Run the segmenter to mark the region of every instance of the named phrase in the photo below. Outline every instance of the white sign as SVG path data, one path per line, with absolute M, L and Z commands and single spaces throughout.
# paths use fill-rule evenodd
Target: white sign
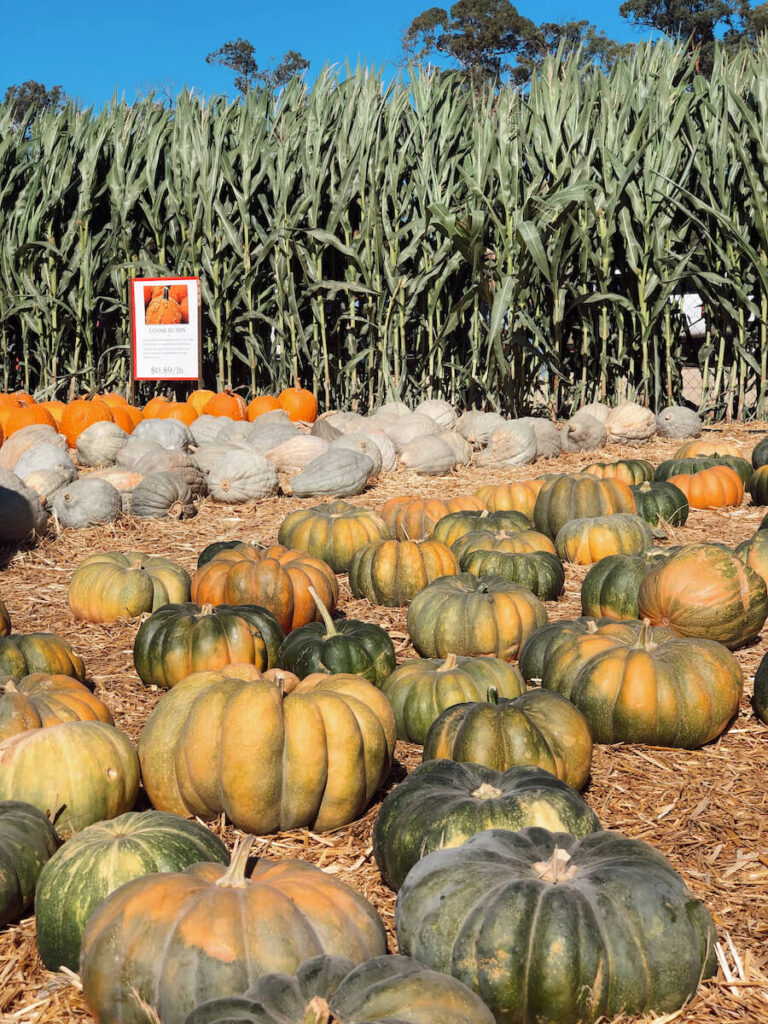
M 200 359 L 199 278 L 149 278 L 131 280 L 131 306 L 133 339 L 133 380 L 198 380 L 201 374 Z

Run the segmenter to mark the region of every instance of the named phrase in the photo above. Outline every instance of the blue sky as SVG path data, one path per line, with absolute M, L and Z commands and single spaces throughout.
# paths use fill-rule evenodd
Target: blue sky
M 226 70 L 205 64 L 205 54 L 240 35 L 256 47 L 256 59 L 262 67 L 289 49 L 299 50 L 311 63 L 310 74 L 315 74 L 327 63 L 360 62 L 392 70 L 402 55 L 400 40 L 402 31 L 420 11 L 434 5 L 430 0 L 393 0 L 376 3 L 339 0 L 317 4 L 308 0 L 285 0 L 271 5 L 255 0 L 208 2 L 193 0 L 153 5 L 81 0 L 68 4 L 46 0 L 32 0 L 32 4 L 10 3 L 3 15 L 3 59 L 0 65 L 0 98 L 9 86 L 32 78 L 48 86 L 59 85 L 86 104 L 101 107 L 115 92 L 129 101 L 152 88 L 189 86 L 204 93 L 227 92 L 234 97 L 233 75 Z M 571 0 L 522 0 L 517 9 L 537 22 L 574 20 L 585 17 L 619 41 L 638 41 L 642 35 L 617 14 L 620 0 L 578 6 Z

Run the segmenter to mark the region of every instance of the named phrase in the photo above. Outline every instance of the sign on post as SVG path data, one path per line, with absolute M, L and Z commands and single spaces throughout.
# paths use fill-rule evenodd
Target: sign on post
M 197 380 L 200 388 L 202 384 L 201 301 L 199 278 L 146 278 L 132 279 L 130 287 L 130 312 L 132 343 L 131 376 L 130 386 L 132 395 L 135 380 L 169 380 L 182 381 Z

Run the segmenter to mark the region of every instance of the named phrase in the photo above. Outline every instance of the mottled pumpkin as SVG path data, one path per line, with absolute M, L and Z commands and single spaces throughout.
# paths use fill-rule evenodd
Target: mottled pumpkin
M 390 532 L 390 536 L 395 539 L 416 541 L 430 537 L 438 521 L 450 513 L 460 511 L 484 511 L 485 504 L 474 496 L 461 496 L 444 500 L 434 499 L 420 499 L 410 494 L 389 499 L 382 508 L 380 513 Z
M 491 512 L 486 510 L 478 511 L 469 510 L 451 513 L 438 520 L 431 535 L 431 539 L 440 541 L 450 547 L 455 541 L 469 533 L 479 530 L 489 530 L 493 532 L 500 530 L 510 532 L 531 530 L 531 523 L 523 513 L 510 510 Z
M 557 646 L 573 635 L 581 635 L 590 631 L 597 622 L 606 620 L 597 620 L 589 616 L 584 616 L 573 620 L 564 619 L 549 623 L 536 629 L 529 637 L 521 648 L 518 666 L 526 682 L 540 684 L 543 671 L 543 664 L 551 648 Z
M 255 604 L 266 608 L 275 615 L 284 633 L 320 618 L 319 613 L 309 589 L 313 587 L 328 609 L 333 610 L 338 599 L 338 585 L 335 574 L 328 564 L 301 551 L 287 548 L 279 544 L 266 547 L 243 543 L 229 549 L 222 549 L 196 572 L 192 580 L 191 595 L 193 601 L 202 604 Z
M 704 456 L 683 458 L 664 461 L 657 467 L 655 475 L 656 481 L 666 481 L 677 475 L 689 475 L 703 470 L 725 465 L 734 470 L 740 478 L 744 487 L 748 485 L 753 473 L 752 467 L 748 460 L 730 455 L 720 455 L 712 457 Z
M 429 854 L 411 869 L 399 893 L 395 918 L 399 950 L 457 978 L 482 995 L 499 1024 L 569 1024 L 646 1013 L 674 1013 L 693 997 L 701 980 L 715 974 L 717 931 L 710 915 L 659 852 L 644 843 L 610 831 L 596 831 L 581 839 L 535 827 L 518 832 L 494 829 L 473 836 L 462 846 Z
M 12 631 L 12 625 L 10 615 L 3 601 L 0 598 L 0 636 L 8 636 Z
M 727 455 L 739 457 L 743 456 L 742 450 L 738 444 L 720 439 L 713 441 L 708 441 L 697 439 L 686 442 L 680 446 L 674 454 L 673 458 L 678 459 L 702 456 L 707 457 Z
M 527 588 L 542 601 L 554 601 L 563 593 L 565 582 L 565 575 L 562 563 L 556 555 L 546 551 L 512 553 L 497 551 L 479 550 L 468 553 L 461 561 L 461 569 L 479 577 L 491 575 L 497 576 Z
M 768 614 L 768 593 L 765 582 L 734 553 L 723 547 L 713 544 L 691 544 L 651 568 L 642 580 L 638 594 L 639 617 L 648 619 L 652 625 L 668 625 L 679 635 L 690 637 L 707 637 L 733 649 L 755 637 L 760 631 Z
M 545 482 L 542 478 L 533 480 L 517 481 L 496 485 L 486 485 L 480 488 L 475 492 L 477 497 L 484 502 L 490 512 L 503 511 L 516 511 L 526 516 L 531 524 L 533 520 L 533 513 L 537 496 Z
M 88 688 L 72 677 L 45 673 L 35 673 L 16 680 L 10 678 L 0 679 L 0 741 L 30 729 L 46 728 L 64 721 L 99 721 L 114 724 L 110 710 Z
M 631 487 L 636 502 L 638 514 L 653 527 L 667 524 L 673 527 L 683 526 L 688 518 L 689 506 L 686 496 L 678 487 L 666 481 L 647 481 Z
M 458 563 L 456 557 L 446 545 L 434 540 L 416 541 L 379 540 L 371 542 L 356 552 L 349 567 L 349 585 L 354 596 L 367 598 L 371 603 L 394 607 L 406 605 L 435 579 L 458 572 Z
M 209 673 L 196 673 L 181 681 L 157 704 L 141 734 L 138 747 L 145 789 L 156 809 L 212 820 L 224 812 L 236 826 L 257 835 L 306 826 L 322 831 L 339 827 L 360 816 L 389 772 L 396 736 L 394 716 L 385 696 L 363 677 L 348 675 L 318 675 L 286 686 L 268 679 L 234 678 L 226 674 L 213 682 Z
M 654 467 L 649 461 L 642 459 L 626 459 L 613 462 L 598 462 L 584 468 L 582 472 L 596 477 L 600 479 L 616 479 L 624 482 L 631 486 L 653 480 L 655 471 Z
M 735 554 L 761 577 L 768 588 L 768 530 L 760 528 L 752 537 L 738 545 L 735 549 Z
M 698 509 L 713 509 L 740 505 L 744 495 L 744 485 L 736 472 L 728 466 L 714 466 L 695 473 L 678 475 L 669 477 L 668 482 L 678 487 L 684 494 L 691 508 Z
M 163 605 L 188 602 L 190 595 L 190 577 L 182 567 L 167 559 L 138 552 L 103 552 L 88 556 L 75 570 L 68 591 L 68 602 L 75 619 L 101 623 L 115 621 L 121 618 L 135 618 L 147 612 L 153 612 Z
M 83 660 L 75 653 L 67 642 L 55 634 L 47 633 L 30 633 L 0 637 L 0 676 L 8 676 L 18 679 L 30 674 L 39 673 L 59 674 L 73 677 L 81 682 L 85 682 L 85 666 Z
M 534 524 L 537 530 L 545 534 L 553 540 L 563 525 L 571 520 L 623 512 L 635 514 L 637 510 L 634 496 L 626 483 L 616 479 L 601 480 L 585 474 L 555 476 L 547 480 L 539 493 L 534 510 Z
M 0 927 L 19 919 L 32 903 L 39 874 L 43 866 L 57 849 L 58 841 L 56 833 L 47 816 L 36 807 L 26 802 L 15 800 L 0 801 Z
M 597 618 L 605 618 L 619 620 L 633 620 L 638 618 L 637 596 L 640 584 L 648 568 L 648 564 L 642 555 L 631 555 L 617 554 L 602 558 L 591 567 L 583 581 L 581 591 L 582 615 Z
M 346 957 L 357 963 L 386 953 L 386 933 L 374 908 L 365 898 L 343 882 L 302 860 L 259 861 L 248 879 L 244 875 L 249 843 L 234 852 L 229 869 L 217 864 L 195 864 L 178 873 L 154 873 L 127 883 L 108 897 L 90 916 L 83 938 L 81 973 L 86 1004 L 97 1019 L 115 1024 L 147 1024 L 146 1003 L 165 1024 L 182 1024 L 197 1004 L 225 992 L 244 993 L 252 980 L 270 972 L 294 972 L 305 959 L 325 953 Z
M 329 564 L 335 572 L 346 572 L 356 551 L 372 540 L 389 539 L 389 531 L 383 520 L 373 513 L 343 500 L 294 510 L 283 520 L 278 533 L 278 543 L 287 547 L 301 550 Z
M 492 551 L 510 553 L 548 552 L 555 555 L 555 546 L 547 536 L 534 529 L 509 531 L 502 529 L 493 530 L 479 529 L 466 534 L 453 543 L 452 549 L 461 566 L 469 554 L 476 551 Z
M 444 759 L 425 762 L 418 766 L 385 798 L 374 824 L 372 842 L 374 856 L 386 885 L 395 890 L 400 888 L 408 872 L 419 859 L 437 850 L 460 846 L 473 835 L 494 828 L 518 831 L 532 826 L 581 837 L 601 829 L 598 818 L 577 791 L 544 769 L 527 765 L 513 767 L 502 773 L 481 765 Z
M 584 565 L 591 565 L 606 557 L 619 554 L 632 555 L 640 554 L 653 545 L 653 536 L 647 522 L 639 516 L 626 513 L 620 513 L 606 516 L 571 520 L 562 527 L 557 535 L 555 543 L 558 556 L 566 562 Z

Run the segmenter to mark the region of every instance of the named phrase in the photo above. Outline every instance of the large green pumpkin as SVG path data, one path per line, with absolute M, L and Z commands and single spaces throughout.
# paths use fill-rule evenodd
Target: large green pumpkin
M 753 474 L 753 468 L 748 460 L 732 455 L 724 454 L 712 457 L 704 456 L 676 458 L 662 462 L 656 469 L 655 481 L 666 481 L 671 477 L 681 475 L 691 475 L 706 469 L 725 464 L 735 471 L 746 489 Z
M 57 835 L 47 816 L 36 807 L 26 802 L 15 800 L 5 800 L 0 803 L 0 927 L 19 919 L 34 899 L 35 889 L 41 869 L 56 850 L 58 845 Z
M 533 682 L 539 683 L 542 677 L 544 661 L 552 645 L 559 645 L 570 635 L 587 633 L 596 620 L 588 615 L 574 620 L 559 620 L 545 625 L 535 630 L 522 646 L 518 662 L 518 666 L 527 684 Z
M 536 826 L 581 837 L 601 828 L 598 818 L 577 791 L 544 769 L 532 766 L 516 766 L 502 773 L 479 765 L 444 759 L 426 762 L 415 769 L 385 798 L 375 822 L 373 833 L 373 853 L 385 883 L 394 890 L 399 889 L 412 866 L 424 856 L 437 850 L 459 846 L 473 835 L 491 828 L 515 830 Z
M 83 683 L 86 679 L 84 662 L 72 649 L 68 643 L 56 634 L 46 633 L 30 633 L 0 637 L 0 676 L 10 676 L 16 679 L 35 673 L 57 674 L 70 676 Z
M 758 719 L 768 726 L 768 654 L 761 661 L 754 678 L 753 708 Z
M 350 589 L 355 597 L 362 597 L 374 604 L 396 607 L 408 604 L 415 596 L 434 580 L 458 571 L 458 562 L 450 548 L 440 542 L 432 540 L 415 541 L 377 540 L 367 544 L 356 552 L 350 564 L 348 573 Z
M 613 479 L 601 480 L 587 474 L 564 475 L 548 478 L 537 497 L 534 512 L 534 523 L 537 530 L 554 540 L 562 526 L 571 520 L 623 512 L 635 514 L 637 510 L 633 494 L 626 483 Z
M 121 618 L 134 618 L 168 604 L 188 602 L 190 594 L 190 577 L 182 567 L 167 559 L 138 552 L 104 552 L 91 555 L 78 565 L 72 577 L 68 592 L 68 602 L 75 619 L 107 624 Z
M 468 553 L 460 562 L 462 570 L 479 577 L 494 575 L 527 588 L 542 601 L 554 601 L 563 593 L 565 582 L 565 574 L 560 558 L 548 551 L 517 553 L 510 553 L 497 551 L 479 550 Z
M 558 532 L 555 542 L 557 554 L 563 561 L 583 565 L 591 565 L 606 557 L 617 554 L 634 555 L 641 554 L 653 545 L 653 537 L 649 526 L 643 518 L 633 514 L 619 513 L 604 516 L 570 520 Z
M 717 933 L 710 915 L 660 853 L 648 845 L 615 832 L 597 831 L 581 839 L 532 827 L 519 832 L 492 830 L 476 835 L 456 849 L 437 851 L 420 860 L 409 872 L 398 896 L 395 920 L 400 950 L 445 973 L 454 975 L 483 996 L 499 1024 L 572 1024 L 625 1014 L 672 1013 L 693 997 L 701 980 L 715 974 Z
M 342 500 L 293 510 L 281 523 L 278 534 L 278 543 L 287 547 L 299 549 L 331 565 L 335 572 L 346 572 L 356 551 L 371 541 L 379 539 L 389 539 L 389 530 L 385 522 L 377 514 Z
M 440 541 L 450 547 L 459 538 L 471 532 L 479 530 L 527 531 L 531 529 L 531 522 L 523 512 L 510 510 L 493 512 L 472 510 L 452 512 L 437 521 L 431 535 L 431 539 Z
M 666 481 L 643 482 L 631 487 L 637 506 L 638 513 L 651 527 L 657 527 L 661 524 L 668 524 L 673 527 L 684 526 L 689 514 L 689 503 L 684 493 L 676 486 Z
M 768 434 L 760 439 L 754 447 L 751 456 L 752 465 L 755 470 L 768 463 Z
M 582 615 L 598 618 L 607 618 L 619 620 L 638 619 L 637 596 L 640 584 L 648 568 L 648 564 L 642 555 L 614 554 L 601 559 L 590 568 L 582 583 L 581 594 Z
M 74 971 L 78 971 L 83 930 L 92 911 L 118 887 L 135 878 L 159 871 L 180 871 L 191 864 L 207 860 L 227 864 L 229 860 L 227 849 L 218 837 L 197 822 L 188 821 L 176 815 L 151 810 L 142 812 L 128 812 L 108 821 L 94 823 L 67 841 L 48 862 L 40 876 L 35 897 L 36 939 L 42 961 L 49 970 L 56 971 L 63 965 Z

